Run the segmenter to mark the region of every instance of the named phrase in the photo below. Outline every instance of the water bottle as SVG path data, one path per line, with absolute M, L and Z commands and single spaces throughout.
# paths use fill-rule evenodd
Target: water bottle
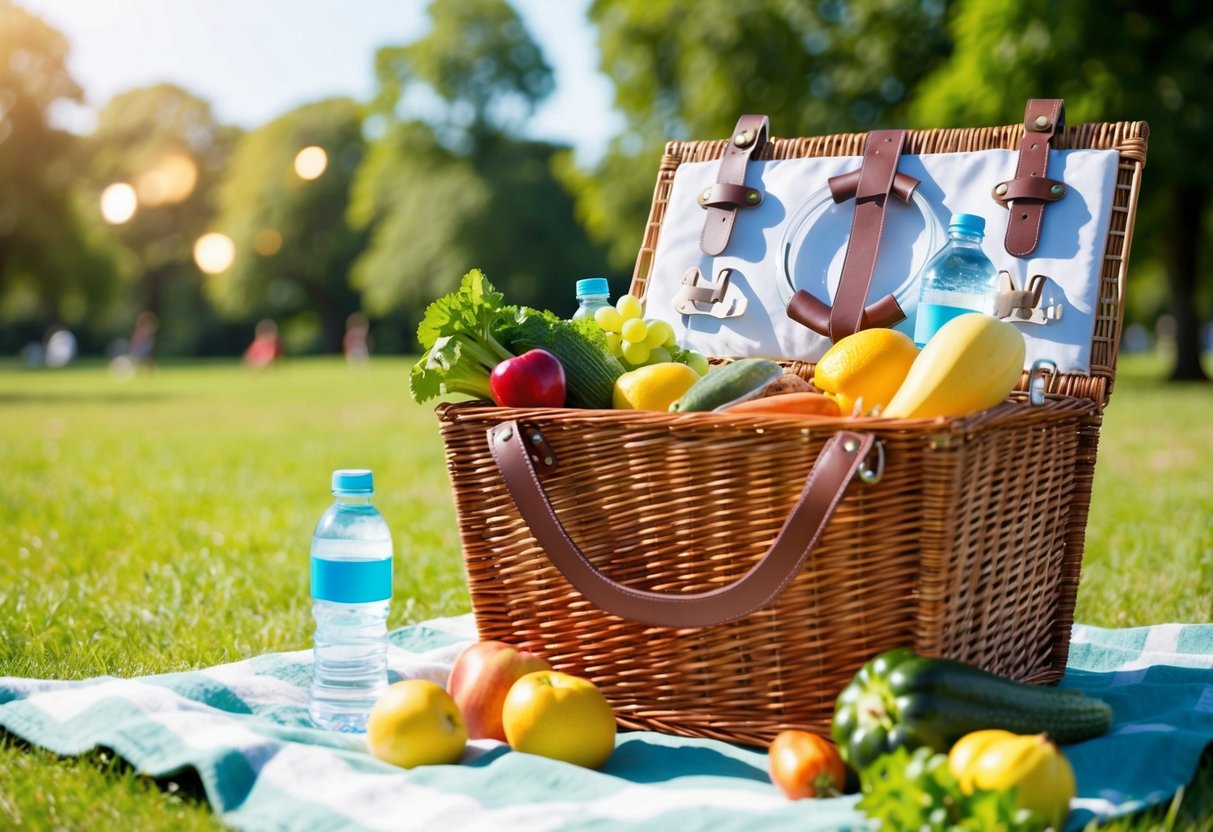
M 310 714 L 317 727 L 342 732 L 364 732 L 369 709 L 387 687 L 387 621 L 392 590 L 392 541 L 386 522 L 371 502 L 373 491 L 372 471 L 361 469 L 335 470 L 332 475 L 333 503 L 317 523 L 311 543 L 311 590 L 315 624 Z
M 948 320 L 968 312 L 993 313 L 999 286 L 998 272 L 981 247 L 985 223 L 982 217 L 970 214 L 955 214 L 949 228 L 949 239 L 938 253 L 923 267 L 920 298 L 916 314 L 914 340 L 921 348 Z
M 611 306 L 609 298 L 609 286 L 606 278 L 596 277 L 576 281 L 576 297 L 580 306 L 571 318 L 574 320 L 589 317 L 593 317 L 599 308 Z

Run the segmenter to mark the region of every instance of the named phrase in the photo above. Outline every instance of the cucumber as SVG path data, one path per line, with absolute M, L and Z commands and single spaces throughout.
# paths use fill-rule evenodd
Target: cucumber
M 882 754 L 901 746 L 910 749 L 926 745 L 943 754 L 963 736 L 974 731 L 997 728 L 1020 734 L 1046 734 L 1060 744 L 1084 741 L 1109 731 L 1113 715 L 1109 704 L 1073 690 L 1023 684 L 953 660 L 920 657 L 904 648 L 879 655 L 864 666 L 838 698 L 831 732 L 845 761 L 861 770 Z
M 729 405 L 757 397 L 773 382 L 784 373 L 780 365 L 767 359 L 749 358 L 714 367 L 698 381 L 677 401 L 671 405 L 670 412 L 700 412 L 721 409 Z

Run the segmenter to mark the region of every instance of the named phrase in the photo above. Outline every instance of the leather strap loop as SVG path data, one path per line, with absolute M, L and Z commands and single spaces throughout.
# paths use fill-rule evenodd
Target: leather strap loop
M 1032 176 L 1025 179 L 1015 179 L 1001 183 L 994 188 L 992 192 L 993 199 L 1007 207 L 1007 203 L 1017 200 L 1033 200 L 1047 202 L 1053 202 L 1063 198 L 1066 189 L 1063 182 L 1049 178 Z
M 744 188 L 746 168 L 749 161 L 759 153 L 766 144 L 769 136 L 769 118 L 764 115 L 742 115 L 738 122 L 720 161 L 716 187 L 728 185 Z M 704 226 L 700 241 L 700 248 L 706 255 L 715 256 L 721 254 L 727 246 L 739 206 L 758 204 L 749 202 L 742 193 L 742 200 L 711 201 L 705 204 L 706 214 Z
M 848 173 L 831 177 L 826 180 L 835 204 L 839 204 L 856 197 L 860 180 L 861 170 L 856 170 Z M 916 188 L 919 184 L 919 180 L 901 172 L 896 172 L 891 185 L 891 193 L 904 203 L 909 203 Z
M 1019 157 L 1014 179 L 1007 183 L 1009 208 L 1007 229 L 1004 244 L 1007 253 L 1015 257 L 1026 257 L 1032 254 L 1038 245 L 1046 203 L 1043 198 L 1030 195 L 1010 197 L 1010 186 L 1023 180 L 1046 177 L 1048 166 L 1048 156 L 1053 137 L 1064 129 L 1064 102 L 1060 99 L 1030 99 L 1025 107 L 1025 133 L 1020 145 Z M 1025 188 L 1021 184 L 1016 190 Z
M 617 617 L 657 626 L 682 628 L 713 626 L 742 618 L 773 602 L 797 576 L 875 441 L 872 435 L 840 431 L 827 440 L 808 477 L 800 497 L 765 555 L 745 575 L 730 585 L 699 593 L 671 594 L 635 589 L 612 580 L 591 563 L 572 541 L 551 506 L 525 447 L 525 437 L 535 431 L 525 430 L 514 420 L 487 430 L 489 446 L 503 481 L 533 537 L 563 576 L 588 600 Z

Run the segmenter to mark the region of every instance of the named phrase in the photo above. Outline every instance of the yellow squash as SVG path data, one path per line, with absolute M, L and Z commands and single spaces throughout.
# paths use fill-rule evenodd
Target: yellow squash
M 972 794 L 975 790 L 1004 791 L 1015 788 L 1018 805 L 1050 824 L 1055 829 L 1060 829 L 1068 812 L 1069 802 L 1076 796 L 1076 784 L 1072 768 L 1064 754 L 1044 735 L 1018 735 L 1002 730 L 980 730 L 964 736 L 953 746 L 948 756 L 949 771 L 956 777 L 963 793 Z
M 932 418 L 942 416 L 959 416 L 985 409 L 1000 403 L 1016 386 L 1021 377 L 1026 351 L 1024 338 L 1012 324 L 981 313 L 969 313 L 954 318 L 941 327 L 920 351 L 902 384 L 881 414 L 890 418 Z

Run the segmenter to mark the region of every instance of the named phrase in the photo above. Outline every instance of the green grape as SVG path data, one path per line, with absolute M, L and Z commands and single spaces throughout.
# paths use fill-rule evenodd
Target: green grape
M 617 357 L 622 356 L 622 339 L 620 334 L 616 332 L 608 332 L 605 337 L 608 351 L 613 355 Z
M 665 345 L 674 337 L 673 328 L 669 323 L 660 320 L 648 321 L 648 333 L 645 340 L 646 345 L 652 348 L 660 347 Z
M 625 321 L 621 329 L 621 335 L 625 341 L 637 344 L 645 344 L 646 339 L 648 332 L 648 326 L 644 321 L 638 318 L 632 318 Z
M 643 306 L 640 300 L 633 295 L 627 294 L 620 297 L 616 303 L 616 309 L 620 315 L 625 320 L 642 318 L 643 310 Z
M 650 354 L 650 350 L 645 344 L 637 342 L 631 342 L 625 340 L 622 349 L 624 359 L 630 363 L 638 366 L 643 365 L 648 361 Z
M 677 337 L 673 330 L 672 326 L 667 339 L 663 345 L 664 346 L 671 349 L 677 347 Z
M 672 361 L 672 356 L 670 352 L 663 347 L 656 347 L 651 349 L 648 362 L 649 364 L 664 363 Z
M 686 360 L 686 364 L 698 373 L 701 377 L 707 374 L 710 366 L 705 356 L 695 352 L 689 352 Z
M 594 315 L 595 320 L 603 331 L 609 333 L 617 333 L 620 331 L 623 321 L 621 314 L 613 307 L 605 306 L 598 309 Z

